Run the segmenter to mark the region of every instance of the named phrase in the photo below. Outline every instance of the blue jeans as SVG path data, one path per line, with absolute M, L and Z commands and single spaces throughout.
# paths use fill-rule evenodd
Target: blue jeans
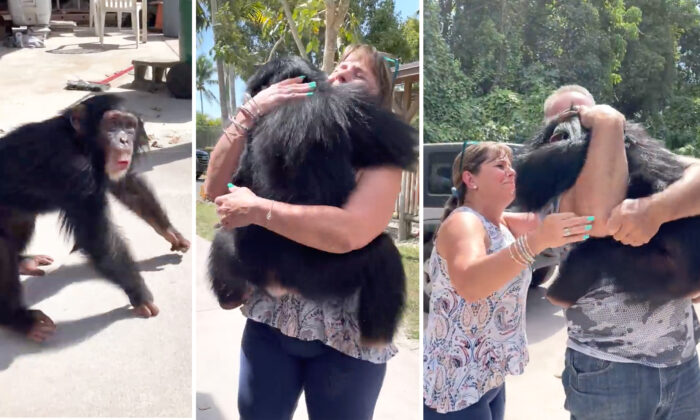
M 505 383 L 499 387 L 488 391 L 474 404 L 461 410 L 442 414 L 437 412 L 432 408 L 424 405 L 423 420 L 503 420 L 505 409 Z
M 663 368 L 655 368 L 633 363 L 620 363 L 601 360 L 567 348 L 565 362 L 565 369 L 562 375 L 562 381 L 566 395 L 565 408 L 570 412 L 572 420 L 585 420 L 589 419 L 602 420 L 636 419 L 643 420 L 700 420 L 700 367 L 697 357 L 678 366 Z
M 306 341 L 284 335 L 279 330 L 262 323 L 248 320 L 243 333 L 239 378 L 238 408 L 242 420 L 291 420 L 302 390 L 304 390 L 309 419 L 343 419 L 354 420 L 371 419 L 386 370 L 386 364 L 376 364 L 348 356 L 318 341 Z

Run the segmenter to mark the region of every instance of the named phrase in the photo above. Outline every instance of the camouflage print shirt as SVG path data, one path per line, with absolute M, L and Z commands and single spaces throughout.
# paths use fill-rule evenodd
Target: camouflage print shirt
M 565 310 L 568 338 L 567 346 L 575 350 L 599 359 L 617 362 L 637 363 L 653 367 L 666 367 L 675 366 L 696 357 L 696 346 L 700 339 L 700 325 L 690 298 L 669 301 L 663 304 L 654 306 L 648 302 L 633 302 L 628 295 L 620 291 L 611 279 L 602 277 L 590 291 L 569 308 Z M 558 211 L 558 202 L 553 202 L 545 209 L 544 214 Z M 559 249 L 560 258 L 566 253 L 566 249 Z

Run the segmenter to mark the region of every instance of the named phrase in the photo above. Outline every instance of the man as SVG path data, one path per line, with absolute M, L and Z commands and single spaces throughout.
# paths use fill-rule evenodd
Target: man
M 572 419 L 653 419 L 700 420 L 700 374 L 696 346 L 700 339 L 700 326 L 690 298 L 674 300 L 658 306 L 630 302 L 626 295 L 617 291 L 610 279 L 602 278 L 597 286 L 573 305 L 565 309 L 568 337 L 565 369 L 561 378 L 566 394 L 565 408 L 570 411 Z M 559 211 L 573 211 L 579 214 L 595 214 L 598 225 L 592 236 L 611 235 L 623 244 L 634 246 L 646 244 L 656 233 L 661 224 L 684 217 L 700 215 L 700 164 L 696 160 L 678 157 L 689 165 L 681 179 L 662 192 L 644 198 L 623 200 L 627 177 L 622 128 L 625 118 L 606 105 L 596 105 L 592 95 L 583 87 L 570 85 L 559 88 L 548 97 L 544 105 L 545 122 L 574 106 L 578 107 L 583 126 L 593 127 L 587 160 L 575 186 L 560 197 Z M 604 135 L 592 121 L 608 121 L 604 127 L 612 127 Z

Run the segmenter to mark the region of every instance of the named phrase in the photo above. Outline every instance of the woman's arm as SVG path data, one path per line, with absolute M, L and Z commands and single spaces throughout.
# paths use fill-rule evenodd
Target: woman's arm
M 515 237 L 521 236 L 536 229 L 541 223 L 541 221 L 537 214 L 533 213 L 515 212 L 503 212 L 503 218 L 505 223 L 508 228 Z
M 503 286 L 525 269 L 526 265 L 516 260 L 518 254 L 512 245 L 487 256 L 487 238 L 486 233 L 479 219 L 473 214 L 464 212 L 453 214 L 445 220 L 439 230 L 436 245 L 438 253 L 446 260 L 450 279 L 458 294 L 466 300 L 472 302 L 486 297 Z M 587 217 L 579 217 L 571 213 L 558 213 L 547 216 L 539 227 L 525 236 L 529 248 L 535 255 L 548 248 L 581 241 L 586 231 Z M 570 229 L 572 235 L 564 236 L 564 228 Z
M 224 132 L 217 142 L 210 156 L 204 188 L 207 197 L 212 200 L 220 196 L 228 193 L 227 186 L 236 170 L 246 142 L 246 136 L 233 125 L 230 125 Z M 239 123 L 247 127 L 252 126 L 253 120 L 243 112 L 238 112 L 234 119 Z
M 562 195 L 560 205 L 560 211 L 570 211 L 579 214 L 589 214 L 596 217 L 590 235 L 597 237 L 608 236 L 607 222 L 613 208 L 624 199 L 627 185 L 628 169 L 624 145 L 624 129 L 625 119 L 623 115 L 608 105 L 597 105 L 590 107 L 579 107 L 579 114 L 581 125 L 591 130 L 591 137 L 586 160 L 574 186 Z
M 259 198 L 247 188 L 233 188 L 231 193 L 216 199 L 217 211 L 225 228 L 230 229 L 251 224 L 257 224 L 280 235 L 307 246 L 332 253 L 344 253 L 364 247 L 381 233 L 386 227 L 393 213 L 395 201 L 400 191 L 402 169 L 394 167 L 378 167 L 364 170 L 347 202 L 342 208 L 316 205 L 295 205 Z
M 255 118 L 262 116 L 281 104 L 291 100 L 297 100 L 307 97 L 315 88 L 315 83 L 302 83 L 304 76 L 285 80 L 271 85 L 257 94 L 244 105 L 246 111 L 239 111 L 234 118 L 235 122 L 224 131 L 211 154 L 204 186 L 204 190 L 208 198 L 212 200 L 229 192 L 227 186 L 238 167 L 239 160 L 245 146 L 246 138 L 245 132 L 235 125 L 250 128 L 255 124 Z

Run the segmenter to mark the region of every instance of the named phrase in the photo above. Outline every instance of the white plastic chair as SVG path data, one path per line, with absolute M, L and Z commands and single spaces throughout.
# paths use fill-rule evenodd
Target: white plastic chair
M 95 5 L 95 23 L 96 31 L 100 38 L 100 44 L 104 44 L 105 21 L 106 13 L 111 12 L 116 12 L 119 31 L 121 28 L 121 17 L 124 12 L 131 14 L 132 27 L 136 40 L 137 49 L 140 41 L 140 30 L 139 21 L 143 20 L 143 42 L 147 42 L 147 34 L 146 11 L 147 7 L 146 0 L 139 1 L 133 0 L 93 0 Z

